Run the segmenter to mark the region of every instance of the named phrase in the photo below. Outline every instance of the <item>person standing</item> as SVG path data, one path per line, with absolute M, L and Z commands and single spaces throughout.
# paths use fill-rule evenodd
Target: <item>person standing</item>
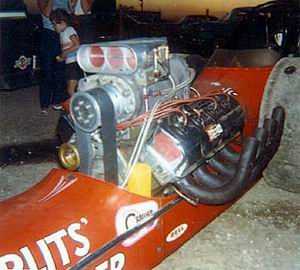
M 66 97 L 65 90 L 64 63 L 56 61 L 56 56 L 61 55 L 61 50 L 59 36 L 56 32 L 52 23 L 49 18 L 51 11 L 59 8 L 70 12 L 70 5 L 69 0 L 38 0 L 37 2 L 39 7 L 42 18 L 43 24 L 43 29 L 41 34 L 40 57 L 41 74 L 40 87 L 40 106 L 43 113 L 47 113 L 47 109 L 52 105 L 54 108 L 60 104 Z
M 70 0 L 70 5 L 72 10 L 74 14 L 74 15 L 78 16 L 91 14 L 91 8 L 93 1 L 94 0 Z
M 66 72 L 67 87 L 67 91 L 70 97 L 75 93 L 78 81 L 83 75 L 81 70 L 79 66 L 76 61 L 76 53 L 80 45 L 79 37 L 75 29 L 71 25 L 71 19 L 69 14 L 64 10 L 60 9 L 56 9 L 50 13 L 50 18 L 54 25 L 56 32 L 60 34 L 60 39 L 62 51 L 62 55 L 56 56 L 57 61 L 65 62 Z
M 75 18 L 75 22 L 77 23 L 77 27 L 76 27 L 82 43 L 90 43 L 95 41 L 96 35 L 96 18 L 94 18 L 91 14 L 91 10 L 93 3 L 94 0 L 70 0 L 70 7 Z

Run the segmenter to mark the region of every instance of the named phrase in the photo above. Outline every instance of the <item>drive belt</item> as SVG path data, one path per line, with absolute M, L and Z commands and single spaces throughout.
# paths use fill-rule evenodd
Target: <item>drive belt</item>
M 104 165 L 104 180 L 115 183 L 117 186 L 118 182 L 118 173 L 117 154 L 116 131 L 116 124 L 114 107 L 111 99 L 108 94 L 104 90 L 100 88 L 97 92 L 98 96 L 98 100 L 100 107 L 101 120 L 102 126 L 101 130 L 103 146 L 104 155 L 103 159 Z
M 103 89 L 99 88 L 93 93 L 96 93 L 96 99 L 100 106 L 101 124 L 101 137 L 103 145 L 103 153 L 104 175 L 104 180 L 114 183 L 117 185 L 118 183 L 117 144 L 116 143 L 116 124 L 114 107 L 110 97 Z M 91 137 L 91 133 L 88 133 L 75 126 L 75 129 L 77 137 L 77 144 L 80 155 L 80 171 L 89 175 L 93 174 L 92 173 L 93 161 L 93 150 Z

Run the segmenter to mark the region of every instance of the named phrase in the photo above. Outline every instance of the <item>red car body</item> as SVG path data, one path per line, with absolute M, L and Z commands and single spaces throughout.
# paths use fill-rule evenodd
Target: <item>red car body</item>
M 130 222 L 136 224 L 163 207 L 176 198 L 175 194 L 163 197 L 143 197 L 129 192 L 114 185 L 98 179 L 94 179 L 80 173 L 59 169 L 53 169 L 41 182 L 24 193 L 0 203 L 0 269 L 68 269 L 126 231 Z M 111 269 L 115 270 L 126 269 L 150 269 L 157 265 L 229 207 L 233 202 L 224 205 L 210 206 L 201 204 L 196 206 L 182 200 L 171 209 L 129 237 L 113 246 L 87 265 L 87 269 Z M 266 82 L 273 66 L 268 66 L 261 67 L 208 67 L 199 75 L 194 83 L 194 87 L 203 95 L 216 90 L 235 96 L 245 109 L 246 113 L 246 122 L 245 131 L 247 135 L 252 134 L 258 122 L 260 105 Z

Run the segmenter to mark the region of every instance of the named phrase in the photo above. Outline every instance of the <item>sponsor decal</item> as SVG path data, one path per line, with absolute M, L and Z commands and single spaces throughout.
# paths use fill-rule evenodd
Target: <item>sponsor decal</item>
M 22 70 L 25 70 L 31 63 L 31 58 L 29 57 L 27 58 L 26 56 L 22 55 L 15 61 L 15 63 L 14 68 L 18 68 Z
M 216 81 L 214 82 L 209 83 L 213 86 L 221 86 L 221 83 Z
M 124 233 L 128 230 L 144 222 L 148 219 L 152 217 L 153 213 L 155 213 L 158 209 L 158 204 L 154 201 L 146 201 L 148 202 L 139 203 L 127 206 L 123 206 L 118 210 L 115 221 L 116 225 L 117 234 L 120 235 Z M 155 220 L 122 242 L 122 246 L 128 247 L 132 245 L 138 241 L 152 230 L 154 229 L 158 221 L 159 220 Z
M 117 254 L 111 257 L 107 260 L 100 264 L 101 265 L 96 266 L 95 270 L 120 270 L 124 269 L 125 263 L 125 255 L 122 253 L 117 253 Z
M 171 231 L 167 236 L 166 241 L 168 242 L 172 242 L 176 240 L 182 236 L 186 231 L 188 227 L 188 225 L 186 224 L 182 224 L 178 226 Z
M 0 270 L 18 270 L 22 269 L 39 270 L 55 270 L 56 268 L 55 262 L 49 246 L 56 248 L 60 257 L 61 261 L 60 263 L 65 266 L 70 264 L 70 252 L 74 253 L 78 257 L 82 257 L 86 256 L 89 252 L 90 248 L 90 243 L 88 238 L 80 233 L 82 226 L 88 225 L 88 220 L 85 218 L 81 218 L 79 222 L 73 223 L 69 225 L 66 229 L 62 229 L 43 238 L 39 240 L 35 243 L 40 252 L 38 256 L 31 251 L 30 247 L 25 245 L 18 250 L 18 252 L 7 254 L 0 256 Z M 76 247 L 68 250 L 68 248 L 65 244 L 65 241 L 71 241 L 76 243 Z M 38 267 L 37 258 L 42 258 L 44 262 L 45 267 L 41 268 Z
M 224 93 L 225 93 L 232 96 L 238 96 L 238 93 L 233 88 L 229 87 L 223 87 L 219 90 L 222 91 Z M 216 82 L 212 82 L 209 84 L 216 87 L 220 87 L 223 85 L 219 82 L 215 81 Z
M 231 96 L 238 96 L 238 94 L 233 88 L 229 87 L 227 88 L 223 87 L 221 90 L 222 92 Z

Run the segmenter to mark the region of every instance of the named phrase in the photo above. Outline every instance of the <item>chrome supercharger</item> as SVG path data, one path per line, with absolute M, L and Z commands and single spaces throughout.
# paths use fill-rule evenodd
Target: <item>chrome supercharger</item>
M 193 203 L 222 204 L 234 199 L 246 189 L 249 183 L 248 179 L 259 175 L 277 149 L 282 132 L 284 116 L 282 108 L 276 108 L 271 118 L 267 120 L 264 126 L 258 129 L 254 137 L 245 140 L 242 135 L 245 117 L 244 111 L 237 100 L 232 96 L 219 92 L 202 96 L 191 85 L 195 76 L 194 70 L 188 67 L 185 56 L 168 53 L 169 49 L 165 38 L 145 38 L 139 39 L 101 43 L 81 46 L 77 54 L 77 60 L 86 75 L 79 83 L 78 92 L 71 98 L 70 107 L 71 124 L 75 131 L 68 143 L 61 146 L 60 157 L 64 166 L 70 169 L 77 169 L 92 176 L 110 181 L 122 187 L 126 187 L 130 175 L 136 163 L 141 161 L 151 167 L 154 180 L 153 192 L 176 192 L 181 196 Z

